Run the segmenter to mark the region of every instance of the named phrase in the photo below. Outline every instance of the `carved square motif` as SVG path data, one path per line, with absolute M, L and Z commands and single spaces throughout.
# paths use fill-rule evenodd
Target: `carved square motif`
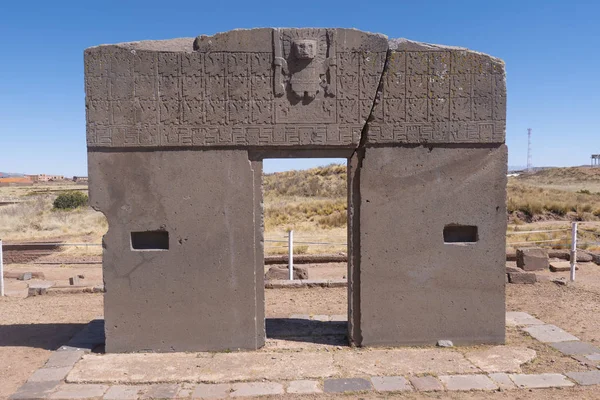
M 204 62 L 205 66 L 205 73 L 212 76 L 216 75 L 223 76 L 225 75 L 225 60 L 224 53 L 206 53 Z
M 228 98 L 231 100 L 249 100 L 249 85 L 248 78 L 243 76 L 230 76 L 227 78 L 228 88 Z
M 229 76 L 249 76 L 248 69 L 248 55 L 245 53 L 228 53 L 227 56 L 228 68 L 227 72 Z
M 158 71 L 159 75 L 175 77 L 180 76 L 180 70 L 179 53 L 174 53 L 162 52 L 158 54 Z
M 109 100 L 109 80 L 105 77 L 101 77 L 87 76 L 85 81 L 86 83 L 86 95 L 88 99 L 101 100 Z
M 273 86 L 271 76 L 263 75 L 256 75 L 251 77 L 251 95 L 252 99 L 259 100 L 268 100 L 272 99 L 273 95 Z
M 106 100 L 92 100 L 88 99 L 86 103 L 86 112 L 87 122 L 91 124 L 102 125 L 110 125 L 110 119 L 111 109 L 110 102 Z
M 492 97 L 474 97 L 472 105 L 473 111 L 473 120 L 477 121 L 490 120 L 492 119 Z
M 227 111 L 226 106 L 227 106 L 225 101 L 209 101 L 205 102 L 206 112 L 205 111 L 206 119 L 206 123 L 209 125 L 225 125 L 227 122 Z
M 494 96 L 506 96 L 506 85 L 505 76 L 503 75 L 494 75 L 492 76 L 493 86 L 493 92 Z
M 376 75 L 380 76 L 385 62 L 385 53 L 369 52 L 368 51 L 360 53 L 361 74 L 372 75 Z
M 387 71 L 388 75 L 395 74 L 399 74 L 404 76 L 406 69 L 406 52 L 402 52 L 392 51 L 389 57 L 388 62 L 388 66 Z
M 407 78 L 407 87 L 406 96 L 409 98 L 426 98 L 428 93 L 428 83 L 429 77 L 425 75 L 408 75 Z
M 117 49 L 111 55 L 110 63 L 112 68 L 110 68 L 112 75 L 120 77 L 129 77 L 132 75 L 133 67 L 133 54 L 127 50 L 121 49 Z
M 183 101 L 183 120 L 184 124 L 197 125 L 203 124 L 204 110 L 203 104 L 204 104 L 202 100 L 192 99 L 194 98 L 190 98 Z
M 248 56 L 251 58 L 251 74 L 257 76 L 268 76 L 272 75 L 273 67 L 272 55 L 269 53 L 252 53 Z
M 203 53 L 193 52 L 191 53 L 181 53 L 182 61 L 182 75 L 187 76 L 194 76 L 199 77 L 203 75 Z
M 370 100 L 360 100 L 361 122 L 366 121 L 376 123 L 383 123 L 383 108 L 381 104 L 378 104 L 373 107 L 373 102 Z
M 147 51 L 136 51 L 134 59 L 134 71 L 136 75 L 156 76 L 157 72 L 157 60 L 156 53 Z
M 112 102 L 112 123 L 116 125 L 133 125 L 135 120 L 134 111 L 134 105 L 132 100 L 117 100 Z
M 493 115 L 493 119 L 497 121 L 499 120 L 501 121 L 506 120 L 506 97 L 504 96 L 495 96 L 494 99 Z
M 397 123 L 406 121 L 406 108 L 405 99 L 384 99 L 383 104 L 384 108 L 385 122 L 388 123 Z
M 472 65 L 471 69 L 473 74 L 483 74 L 487 75 L 492 73 L 492 64 L 491 60 L 489 56 L 483 54 L 471 53 Z
M 354 124 L 360 123 L 360 116 L 358 112 L 358 104 L 357 100 L 337 100 L 338 114 L 338 123 L 343 124 Z
M 451 57 L 451 74 L 470 74 L 472 71 L 472 60 L 471 53 L 464 51 L 453 51 Z
M 182 81 L 182 93 L 184 98 L 200 100 L 204 98 L 203 77 L 199 76 L 183 76 Z
M 338 52 L 337 55 L 337 76 L 358 75 L 359 73 L 359 59 L 357 53 L 347 52 Z
M 405 74 L 399 73 L 388 73 L 385 78 L 384 83 L 384 88 L 383 92 L 384 94 L 384 98 L 406 98 L 406 78 Z
M 218 76 L 213 75 L 213 76 L 205 76 L 206 88 L 206 98 L 213 100 L 226 100 L 225 89 L 225 78 L 222 76 Z
M 471 120 L 471 98 L 463 97 L 459 97 L 455 98 L 450 98 L 450 119 L 453 121 L 467 121 Z
M 160 98 L 159 110 L 160 108 L 160 122 L 167 125 L 176 124 L 180 124 L 180 110 L 181 104 L 179 100 L 168 97 Z
M 135 123 L 148 124 L 158 124 L 158 108 L 157 101 L 151 100 L 144 100 L 136 99 L 135 104 Z
M 159 95 L 161 98 L 165 97 L 169 97 L 175 99 L 179 99 L 179 82 L 180 82 L 178 77 L 170 76 L 159 76 Z
M 450 74 L 451 65 L 451 57 L 450 52 L 443 51 L 439 52 L 431 52 L 429 56 L 429 73 L 432 75 L 441 76 Z
M 93 51 L 85 51 L 84 63 L 85 75 L 87 77 L 95 77 L 108 76 L 110 68 L 110 58 L 104 54 Z
M 362 100 L 372 100 L 376 93 L 379 84 L 380 76 L 372 75 L 361 75 L 360 77 L 359 98 Z
M 133 98 L 134 90 L 134 85 L 132 77 L 114 77 L 110 79 L 111 85 L 111 100 L 129 100 Z
M 486 74 L 485 75 L 479 74 L 475 74 L 473 78 L 473 96 L 476 97 L 492 96 L 492 75 Z
M 428 84 L 429 92 L 429 98 L 436 98 L 443 97 L 445 98 L 449 97 L 450 93 L 450 75 L 443 75 L 442 77 L 433 75 L 435 76 L 430 76 Z
M 450 91 L 451 97 L 471 97 L 472 87 L 472 75 L 468 74 L 462 74 L 458 75 L 451 75 L 451 84 Z
M 140 99 L 151 100 L 155 99 L 155 88 L 156 78 L 154 77 L 142 75 L 137 75 L 134 80 L 135 90 L 135 97 Z
M 252 111 L 251 109 L 252 114 L 251 123 L 254 124 L 272 124 L 273 120 L 273 106 L 271 101 L 254 101 L 251 103 Z
M 442 122 L 450 120 L 449 103 L 448 98 L 435 98 L 429 100 L 429 122 Z
M 409 76 L 414 75 L 427 75 L 429 68 L 429 52 L 407 52 L 406 55 L 406 71 Z
M 428 117 L 427 106 L 427 98 L 413 98 L 407 99 L 406 116 L 406 122 L 426 122 Z
M 140 145 L 147 146 L 152 146 L 160 144 L 160 141 L 158 127 L 159 126 L 149 125 L 138 126 L 138 133 L 139 141 Z
M 337 98 L 342 99 L 358 99 L 359 95 L 359 85 L 358 81 L 359 77 L 358 75 L 337 75 Z

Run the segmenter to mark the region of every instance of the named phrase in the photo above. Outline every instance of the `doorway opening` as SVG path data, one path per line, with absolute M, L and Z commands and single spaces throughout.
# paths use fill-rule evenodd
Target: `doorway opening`
M 292 342 L 302 342 L 325 345 L 348 346 L 348 179 L 346 158 L 272 158 L 263 160 L 262 188 L 263 192 L 263 225 L 264 249 L 266 345 L 280 348 L 288 346 L 298 347 Z M 290 277 L 290 263 L 294 267 Z

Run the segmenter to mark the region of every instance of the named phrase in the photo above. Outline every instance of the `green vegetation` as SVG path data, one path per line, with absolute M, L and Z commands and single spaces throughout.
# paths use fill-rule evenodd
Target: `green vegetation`
M 88 196 L 80 191 L 69 191 L 59 194 L 53 203 L 53 208 L 57 210 L 70 210 L 85 206 L 88 204 Z

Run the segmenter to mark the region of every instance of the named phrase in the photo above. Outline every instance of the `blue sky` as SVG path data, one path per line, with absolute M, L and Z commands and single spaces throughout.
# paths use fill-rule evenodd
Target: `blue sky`
M 76 175 L 86 175 L 84 88 L 83 83 L 83 49 L 94 45 L 138 40 L 196 36 L 234 29 L 266 26 L 303 27 L 307 26 L 350 27 L 421 41 L 467 47 L 502 58 L 507 64 L 508 100 L 507 140 L 510 166 L 526 164 L 527 128 L 533 128 L 533 163 L 537 166 L 553 165 L 558 166 L 588 164 L 591 152 L 600 153 L 600 21 L 600 1 L 509 0 L 499 1 L 337 1 L 251 1 L 245 0 L 183 1 L 5 1 L 0 6 L 0 171 Z M 307 167 L 331 160 L 274 160 L 265 165 L 265 171 Z

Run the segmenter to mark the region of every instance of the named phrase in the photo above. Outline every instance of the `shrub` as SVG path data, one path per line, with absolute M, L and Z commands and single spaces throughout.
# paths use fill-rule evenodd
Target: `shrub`
M 79 207 L 87 205 L 89 196 L 79 191 L 69 191 L 59 194 L 53 203 L 53 208 L 60 210 L 70 210 L 75 209 Z
M 589 190 L 585 189 L 581 189 L 583 190 L 580 190 L 576 193 L 583 194 L 588 194 L 588 195 L 592 194 Z

